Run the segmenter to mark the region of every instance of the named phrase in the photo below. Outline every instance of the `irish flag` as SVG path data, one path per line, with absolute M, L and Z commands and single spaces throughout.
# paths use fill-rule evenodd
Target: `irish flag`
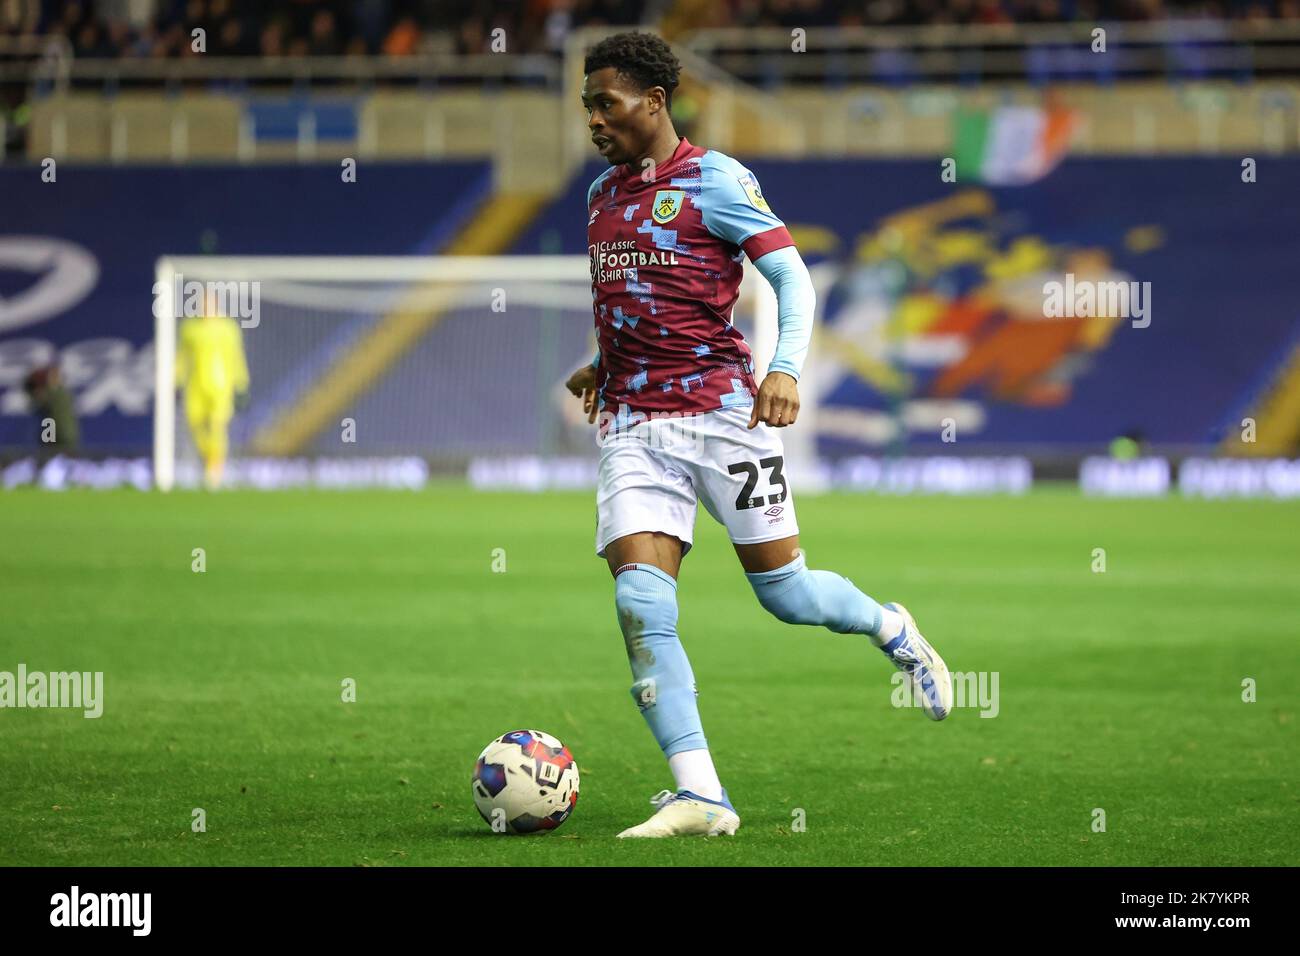
M 954 155 L 958 182 L 978 181 L 993 185 L 1023 185 L 1042 179 L 1060 163 L 1068 149 L 1078 116 L 1065 107 L 1002 106 L 991 110 L 975 111 L 960 111 L 956 114 Z

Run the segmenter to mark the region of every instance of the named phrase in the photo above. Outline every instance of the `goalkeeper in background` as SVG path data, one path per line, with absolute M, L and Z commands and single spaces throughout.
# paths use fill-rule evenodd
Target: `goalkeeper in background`
M 208 489 L 220 487 L 228 450 L 228 427 L 236 404 L 243 405 L 250 384 L 239 324 L 219 310 L 215 294 L 209 293 L 206 298 L 204 315 L 185 319 L 180 326 L 176 365 L 176 386 L 184 388 L 185 412 L 195 444 L 204 464 L 204 483 Z

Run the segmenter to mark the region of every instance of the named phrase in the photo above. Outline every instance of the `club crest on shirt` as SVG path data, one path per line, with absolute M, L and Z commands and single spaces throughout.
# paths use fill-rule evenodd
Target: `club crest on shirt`
M 754 176 L 748 172 L 738 179 L 746 195 L 753 206 L 763 212 L 770 212 L 770 208 L 762 195 L 760 186 Z
M 652 217 L 655 222 L 661 225 L 668 223 L 676 217 L 681 210 L 685 193 L 681 190 L 661 190 L 656 193 L 652 206 Z

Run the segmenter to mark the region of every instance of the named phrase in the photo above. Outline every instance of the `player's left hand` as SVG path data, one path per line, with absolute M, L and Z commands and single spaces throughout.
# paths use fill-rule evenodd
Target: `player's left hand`
M 785 372 L 771 372 L 764 377 L 754 404 L 748 428 L 752 430 L 760 422 L 776 427 L 784 427 L 795 423 L 800 405 L 796 380 Z

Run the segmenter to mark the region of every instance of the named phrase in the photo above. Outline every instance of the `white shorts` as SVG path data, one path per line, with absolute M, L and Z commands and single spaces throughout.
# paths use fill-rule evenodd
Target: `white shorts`
M 751 431 L 747 427 L 753 406 L 748 405 L 677 417 L 660 417 L 608 435 L 601 448 L 597 494 L 596 553 L 603 557 L 608 543 L 635 532 L 663 532 L 682 540 L 684 555 L 692 545 L 697 498 L 718 522 L 724 525 L 733 544 L 746 544 L 780 539 L 798 534 L 793 499 L 784 470 L 784 448 L 776 429 L 761 423 Z

